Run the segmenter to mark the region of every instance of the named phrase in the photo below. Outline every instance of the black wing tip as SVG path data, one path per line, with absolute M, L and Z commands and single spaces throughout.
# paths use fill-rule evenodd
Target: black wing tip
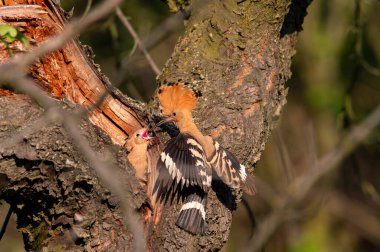
M 195 235 L 200 234 L 204 234 L 205 230 L 205 221 L 202 216 L 200 210 L 193 208 L 191 209 L 182 210 L 176 222 L 176 225 L 180 228 L 190 233 Z

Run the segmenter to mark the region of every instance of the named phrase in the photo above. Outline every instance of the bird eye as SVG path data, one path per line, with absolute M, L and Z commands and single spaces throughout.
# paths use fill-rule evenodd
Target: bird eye
M 171 114 L 174 116 L 176 116 L 176 113 L 174 112 Z
M 136 133 L 136 137 L 139 137 L 140 136 L 139 132 L 137 135 Z

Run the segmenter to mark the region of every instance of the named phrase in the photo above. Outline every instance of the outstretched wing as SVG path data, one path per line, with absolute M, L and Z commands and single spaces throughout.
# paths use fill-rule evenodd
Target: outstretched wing
M 213 156 L 210 158 L 209 162 L 214 169 L 219 178 L 227 185 L 232 188 L 241 188 L 248 194 L 253 195 L 256 191 L 254 186 L 253 181 L 249 174 L 248 174 L 245 166 L 239 163 L 237 159 L 232 153 L 220 146 L 218 142 L 214 141 L 215 152 Z
M 207 197 L 207 193 L 195 191 L 188 196 L 187 196 L 181 208 L 176 224 L 179 227 L 191 233 L 195 234 L 204 233 L 204 229 L 206 220 L 206 211 Z
M 167 145 L 161 154 L 157 163 L 157 167 L 159 174 L 153 189 L 153 194 L 157 193 L 159 199 L 162 195 L 166 195 L 170 190 L 174 191 L 176 187 L 182 188 L 186 187 L 195 186 L 199 186 L 202 190 L 207 192 L 211 184 L 212 175 L 211 174 L 211 169 L 207 161 L 202 147 L 195 139 L 188 134 L 184 133 L 180 133 L 178 136 L 168 141 Z

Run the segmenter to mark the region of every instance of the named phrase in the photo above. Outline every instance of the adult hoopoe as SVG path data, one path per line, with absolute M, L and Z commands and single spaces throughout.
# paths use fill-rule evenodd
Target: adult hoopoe
M 157 166 L 159 174 L 153 189 L 153 193 L 157 193 L 156 197 L 160 198 L 170 192 L 174 192 L 176 187 L 185 192 L 185 199 L 176 223 L 179 227 L 194 234 L 203 233 L 205 221 L 207 198 L 208 191 L 211 186 L 212 176 L 212 168 L 220 179 L 231 188 L 242 188 L 248 194 L 253 195 L 255 191 L 252 179 L 248 175 L 245 166 L 240 164 L 234 155 L 219 145 L 217 141 L 213 140 L 210 136 L 204 136 L 194 123 L 192 115 L 192 110 L 196 106 L 197 96 L 193 90 L 189 89 L 183 84 L 173 84 L 175 85 L 161 87 L 158 92 L 158 96 L 162 113 L 169 117 L 161 122 L 167 122 L 171 121 L 175 122 L 179 129 L 180 133 L 175 137 L 169 140 L 158 161 Z

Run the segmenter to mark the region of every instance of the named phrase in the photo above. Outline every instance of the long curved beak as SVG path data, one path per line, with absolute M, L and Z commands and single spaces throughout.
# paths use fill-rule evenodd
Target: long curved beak
M 174 121 L 174 118 L 172 117 L 168 117 L 168 118 L 161 120 L 157 125 L 156 123 L 156 127 L 157 127 L 165 123 Z

